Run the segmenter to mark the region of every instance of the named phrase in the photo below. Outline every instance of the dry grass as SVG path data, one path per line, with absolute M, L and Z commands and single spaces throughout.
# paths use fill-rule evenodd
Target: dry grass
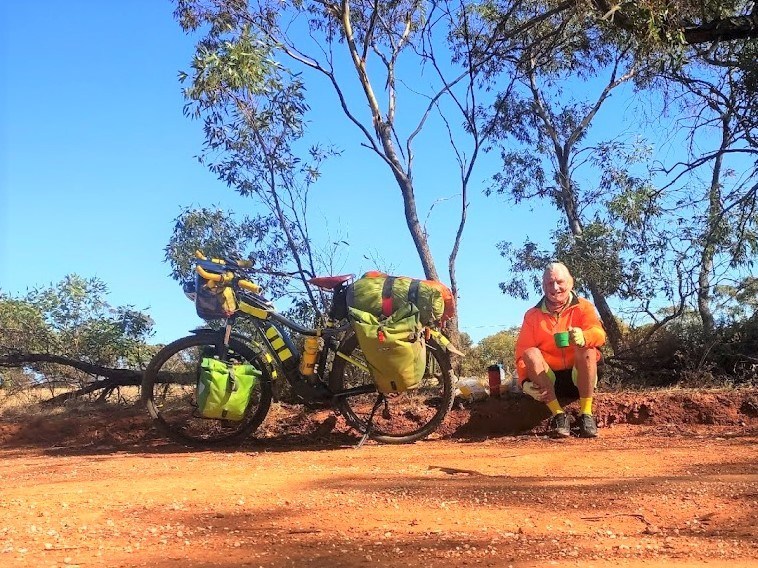
M 67 401 L 62 404 L 51 404 L 50 400 L 54 397 L 69 392 L 74 389 L 60 387 L 52 389 L 47 387 L 34 387 L 23 389 L 0 389 L 0 420 L 12 421 L 19 418 L 57 416 L 71 413 L 78 414 L 85 414 L 96 404 L 103 404 L 96 401 L 97 396 L 87 396 Z M 121 387 L 110 396 L 105 403 L 129 406 L 138 403 L 140 398 L 139 387 Z

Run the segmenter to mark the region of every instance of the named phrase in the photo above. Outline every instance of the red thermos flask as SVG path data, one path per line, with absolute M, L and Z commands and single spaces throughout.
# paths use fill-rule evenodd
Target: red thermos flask
M 493 364 L 487 368 L 488 374 L 490 396 L 500 397 L 501 378 L 502 374 L 502 368 L 500 364 Z

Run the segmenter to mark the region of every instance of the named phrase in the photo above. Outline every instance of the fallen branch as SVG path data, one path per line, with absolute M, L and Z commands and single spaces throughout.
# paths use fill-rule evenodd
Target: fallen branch
M 101 399 L 106 397 L 114 390 L 119 387 L 132 386 L 141 386 L 143 372 L 138 370 L 107 367 L 65 356 L 46 353 L 25 353 L 18 350 L 9 350 L 0 356 L 0 367 L 14 368 L 33 367 L 37 364 L 52 364 L 59 365 L 80 371 L 94 377 L 92 381 L 70 391 L 59 394 L 45 401 L 45 404 L 56 405 L 89 394 L 102 390 Z

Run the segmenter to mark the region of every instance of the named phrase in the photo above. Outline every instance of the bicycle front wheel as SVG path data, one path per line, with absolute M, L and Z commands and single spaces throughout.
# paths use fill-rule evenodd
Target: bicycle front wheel
M 237 339 L 232 337 L 225 361 L 252 365 L 262 372 L 260 379 L 255 382 L 246 408 L 241 420 L 208 419 L 200 416 L 197 406 L 196 391 L 201 359 L 218 355 L 221 345 L 221 336 L 217 331 L 192 335 L 175 341 L 161 349 L 152 359 L 143 376 L 141 398 L 159 431 L 175 441 L 194 446 L 240 442 L 254 431 L 264 420 L 272 402 L 272 386 L 270 371 L 257 352 Z
M 426 370 L 418 387 L 399 393 L 386 395 L 386 399 L 373 416 L 371 438 L 384 443 L 409 443 L 425 438 L 439 427 L 453 404 L 452 370 L 448 354 L 435 342 L 431 339 L 427 345 Z M 337 407 L 350 426 L 361 432 L 366 432 L 368 420 L 377 398 L 377 392 L 361 395 L 337 398 Z M 330 388 L 335 393 L 351 388 L 375 384 L 370 374 L 338 355 L 334 360 L 330 378 Z M 352 334 L 343 341 L 338 351 L 366 365 L 365 357 L 359 346 L 356 335 Z

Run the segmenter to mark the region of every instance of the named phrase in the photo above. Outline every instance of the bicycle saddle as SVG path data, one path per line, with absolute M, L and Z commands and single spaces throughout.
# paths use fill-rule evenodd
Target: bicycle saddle
M 308 280 L 308 283 L 325 290 L 333 290 L 345 283 L 354 279 L 354 275 L 352 273 L 347 275 L 315 277 Z

